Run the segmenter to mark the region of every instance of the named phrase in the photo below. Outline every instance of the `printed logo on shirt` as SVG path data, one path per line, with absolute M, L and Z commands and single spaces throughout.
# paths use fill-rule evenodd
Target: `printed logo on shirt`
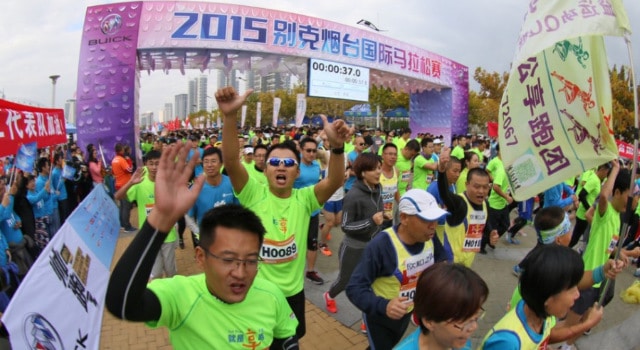
M 244 332 L 237 330 L 229 331 L 228 336 L 228 343 L 232 344 L 236 344 L 241 343 L 244 348 L 249 349 L 257 349 L 262 348 L 262 344 L 265 340 L 264 329 L 260 328 L 257 332 L 249 328 L 246 332 Z

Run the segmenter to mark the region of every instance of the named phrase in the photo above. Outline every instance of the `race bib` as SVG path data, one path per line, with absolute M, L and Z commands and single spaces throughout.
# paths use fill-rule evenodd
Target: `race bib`
M 407 280 L 403 280 L 400 285 L 399 296 L 408 298 L 405 302 L 412 302 L 415 296 L 415 292 L 418 278 L 420 273 L 430 266 L 434 263 L 434 257 L 433 250 L 431 248 L 423 253 L 407 258 L 404 264 L 404 274 Z
M 480 252 L 483 233 L 486 221 L 486 215 L 484 211 L 476 210 L 472 210 L 468 217 L 468 222 L 469 222 L 462 248 L 462 252 L 472 252 L 476 253 Z
M 265 263 L 270 264 L 286 263 L 295 260 L 298 256 L 298 251 L 294 236 L 293 235 L 284 241 L 278 241 L 265 238 L 261 251 L 261 257 Z
M 145 207 L 145 212 L 147 217 L 148 217 L 154 206 L 153 204 L 146 204 Z
M 426 181 L 427 185 L 430 185 L 432 182 L 434 177 L 433 174 L 428 174 L 426 177 Z
M 408 171 L 403 171 L 401 175 L 401 181 L 404 182 L 410 182 L 412 177 L 412 175 L 411 171 L 410 171 L 406 170 Z

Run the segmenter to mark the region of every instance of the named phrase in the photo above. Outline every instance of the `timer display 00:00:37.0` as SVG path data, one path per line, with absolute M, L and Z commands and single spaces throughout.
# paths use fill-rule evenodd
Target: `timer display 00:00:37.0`
M 319 62 L 312 62 L 312 69 L 318 71 L 341 74 L 346 75 L 352 75 L 358 77 L 361 75 L 360 69 L 345 66 L 341 66 L 336 64 L 326 64 Z

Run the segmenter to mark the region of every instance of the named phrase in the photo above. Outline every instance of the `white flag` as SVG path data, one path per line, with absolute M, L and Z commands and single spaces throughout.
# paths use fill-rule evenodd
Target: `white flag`
M 305 94 L 297 94 L 296 113 L 295 126 L 299 128 L 302 124 L 302 122 L 306 112 L 306 98 Z
M 217 118 L 217 127 L 218 129 L 222 127 L 221 119 L 219 115 Z M 245 112 L 244 112 L 246 115 L 246 109 L 245 107 Z
M 245 105 L 243 105 L 241 109 L 241 128 L 244 128 L 246 118 L 247 106 Z
M 257 102 L 256 111 L 256 127 L 258 128 L 260 127 L 261 117 L 261 102 Z
M 45 248 L 22 282 L 1 319 L 11 335 L 11 346 L 15 349 L 76 349 L 80 343 L 85 349 L 97 349 L 99 345 L 105 298 L 110 272 L 110 268 L 119 230 L 118 210 L 112 199 L 108 196 L 103 186 L 97 186 L 80 204 Z
M 273 116 L 272 123 L 273 127 L 277 127 L 279 112 L 281 105 L 281 99 L 276 97 L 275 99 L 274 97 L 273 108 Z

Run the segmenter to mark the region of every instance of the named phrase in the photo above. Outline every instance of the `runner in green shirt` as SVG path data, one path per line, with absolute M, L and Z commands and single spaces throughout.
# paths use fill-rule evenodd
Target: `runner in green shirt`
M 413 160 L 416 155 L 420 152 L 420 147 L 419 143 L 415 140 L 410 140 L 406 145 L 399 153 L 396 164 L 396 169 L 399 171 L 400 177 L 398 185 L 398 190 L 400 197 L 410 188 L 409 184 L 411 184 L 412 180 L 412 175 Z
M 299 173 L 300 156 L 294 145 L 288 142 L 274 146 L 267 152 L 265 173 L 269 186 L 262 186 L 249 177 L 246 170 L 240 163 L 237 144 L 224 142 L 223 151 L 226 169 L 237 197 L 242 205 L 255 211 L 260 217 L 266 229 L 265 241 L 259 255 L 266 261 L 259 271 L 259 275 L 277 284 L 284 293 L 299 322 L 296 334 L 300 339 L 305 333 L 304 268 L 307 250 L 307 237 L 311 213 L 320 208 L 343 183 L 345 170 L 344 161 L 344 142 L 349 138 L 350 130 L 343 120 L 337 120 L 332 123 L 328 122 L 326 116 L 321 115 L 324 126 L 324 131 L 332 148 L 329 163 L 328 176 L 312 187 L 294 189 L 293 185 Z M 236 139 L 237 113 L 246 99 L 253 92 L 250 88 L 244 95 L 239 95 L 231 86 L 217 90 L 215 95 L 218 106 L 224 117 L 223 139 Z
M 433 139 L 426 137 L 421 142 L 422 152 L 417 155 L 414 160 L 413 171 L 412 189 L 422 189 L 426 190 L 434 179 L 434 172 L 438 166 L 437 162 L 432 157 L 434 148 L 433 143 Z
M 204 270 L 202 274 L 187 277 L 183 276 L 155 280 L 147 285 L 152 262 L 168 232 L 194 203 L 204 183 L 204 177 L 197 177 L 191 190 L 187 185 L 198 157 L 186 162 L 188 150 L 182 143 L 164 151 L 158 168 L 157 185 L 154 190 L 155 206 L 140 230 L 116 265 L 110 279 L 106 296 L 106 308 L 117 317 L 130 321 L 145 322 L 150 327 L 167 327 L 172 345 L 178 349 L 246 349 L 250 348 L 299 349 L 295 331 L 297 321 L 279 288 L 270 282 L 256 277 L 260 262 L 259 253 L 265 230 L 259 218 L 252 211 L 236 205 L 223 206 L 210 210 L 203 219 L 200 228 L 201 237 L 200 246 L 195 248 L 195 261 Z

